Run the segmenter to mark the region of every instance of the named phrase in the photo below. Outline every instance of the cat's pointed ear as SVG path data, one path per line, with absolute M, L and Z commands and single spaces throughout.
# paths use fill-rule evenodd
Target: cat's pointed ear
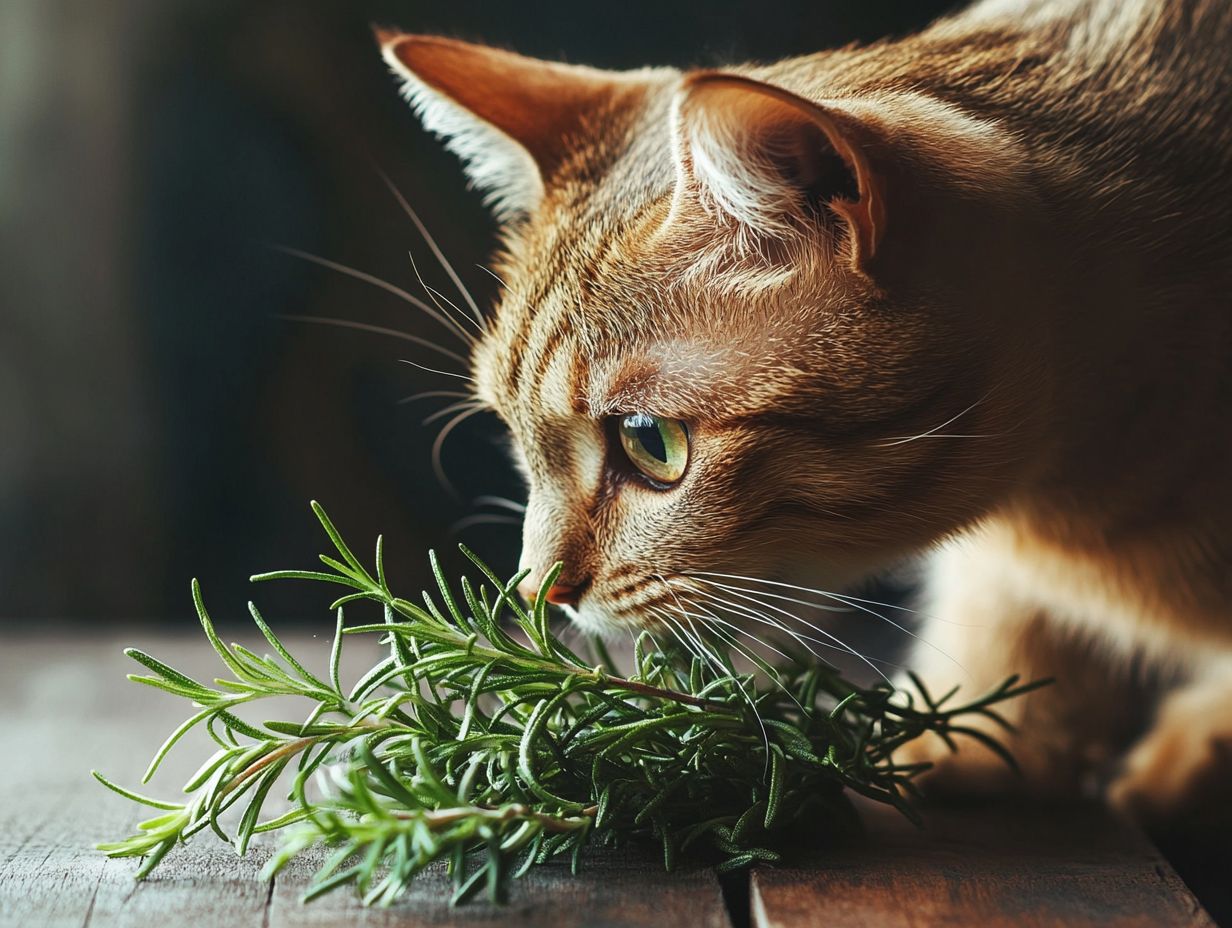
M 596 69 L 533 59 L 498 49 L 435 36 L 413 35 L 378 29 L 374 31 L 386 62 L 404 82 L 404 92 L 428 130 L 446 139 L 449 148 L 461 157 L 473 184 L 481 190 L 499 217 L 508 218 L 533 210 L 544 194 L 544 183 L 559 165 L 567 150 L 561 141 L 579 126 L 586 113 L 602 106 L 612 93 L 618 76 Z
M 695 195 L 756 233 L 781 238 L 791 235 L 828 212 L 839 215 L 849 231 L 847 247 L 852 264 L 864 269 L 878 252 L 886 224 L 884 180 L 877 163 L 878 140 L 867 125 L 839 105 L 819 105 L 775 86 L 723 72 L 703 72 L 688 76 L 675 101 L 674 129 L 679 185 L 676 196 Z

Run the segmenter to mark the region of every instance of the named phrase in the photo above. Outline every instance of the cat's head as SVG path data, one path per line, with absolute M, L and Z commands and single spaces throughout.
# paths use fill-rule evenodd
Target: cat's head
M 529 490 L 522 561 L 534 581 L 559 559 L 566 565 L 553 599 L 575 604 L 578 621 L 597 630 L 652 625 L 668 614 L 706 615 L 724 598 L 739 607 L 738 577 L 773 579 L 808 569 L 828 583 L 845 582 L 981 516 L 1019 480 L 1029 440 L 1031 365 L 1006 356 L 1021 316 L 987 261 L 1015 242 L 1013 201 L 1020 196 L 1012 147 L 991 128 L 921 94 L 889 90 L 871 95 L 816 87 L 807 67 L 683 73 L 665 68 L 618 73 L 541 61 L 447 39 L 381 33 L 383 51 L 427 127 L 444 137 L 504 222 L 504 246 L 496 268 L 505 285 L 473 358 L 478 396 L 507 422 Z

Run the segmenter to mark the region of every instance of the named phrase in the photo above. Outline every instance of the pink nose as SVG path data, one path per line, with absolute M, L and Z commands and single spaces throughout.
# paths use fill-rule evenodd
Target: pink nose
M 546 597 L 548 602 L 557 605 L 564 605 L 575 606 L 580 598 L 584 587 L 580 585 L 572 585 L 556 583 L 548 591 Z M 529 603 L 533 602 L 537 596 L 540 584 L 531 577 L 528 577 L 519 584 L 518 589 L 519 594 Z

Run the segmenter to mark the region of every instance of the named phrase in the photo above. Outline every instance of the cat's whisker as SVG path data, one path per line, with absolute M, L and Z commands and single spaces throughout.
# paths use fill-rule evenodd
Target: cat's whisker
M 718 678 L 727 677 L 729 673 L 715 655 L 702 643 L 701 638 L 696 629 L 690 621 L 691 632 L 685 629 L 684 624 L 686 620 L 683 609 L 674 616 L 663 610 L 659 610 L 659 617 L 678 632 L 677 638 L 685 645 L 687 651 L 709 665 Z M 739 687 L 746 701 L 752 706 L 753 702 L 742 686 Z
M 704 612 L 705 616 L 692 613 L 687 613 L 709 625 L 712 632 L 720 637 L 731 647 L 761 670 L 805 715 L 809 713 L 782 681 L 781 674 L 770 664 L 754 652 L 751 647 L 744 646 L 729 632 L 719 626 L 725 626 L 748 638 L 753 642 L 778 654 L 787 660 L 792 660 L 789 656 L 769 643 L 743 628 L 722 618 L 706 607 L 690 600 L 691 603 Z
M 476 382 L 471 376 L 443 370 L 435 368 L 412 361 L 408 359 L 400 359 L 400 362 L 430 373 L 457 378 L 472 383 Z
M 484 407 L 476 406 L 461 411 L 441 428 L 432 446 L 431 457 L 434 472 L 444 488 L 454 497 L 458 496 L 456 489 L 444 472 L 442 457 L 443 446 L 450 433 L 467 419 L 482 411 Z
M 474 337 L 462 327 L 454 316 L 445 308 L 437 297 L 435 292 L 424 280 L 412 251 L 408 251 L 407 254 L 418 282 L 437 309 L 459 333 L 473 341 Z M 464 320 L 471 324 L 482 335 L 482 329 L 466 314 L 458 311 Z
M 442 301 L 460 315 L 464 318 L 469 318 L 468 314 L 437 289 L 429 285 L 425 285 L 425 289 L 435 302 Z
M 491 505 L 507 509 L 520 514 L 525 513 L 527 505 L 501 496 L 488 494 L 476 497 L 473 501 L 473 505 L 479 506 L 484 505 Z
M 670 633 L 675 641 L 679 644 L 686 654 L 697 658 L 702 659 L 686 641 L 681 636 L 668 614 L 664 611 L 660 609 L 651 609 L 650 611 L 653 616 L 663 623 L 663 627 Z
M 353 278 L 385 291 L 420 310 L 463 340 L 466 345 L 471 346 L 475 341 L 474 336 L 462 329 L 453 321 L 429 304 L 400 287 L 374 275 L 350 266 L 293 247 L 281 245 L 271 245 L 272 249 Z
M 455 403 L 451 404 L 433 413 L 423 419 L 421 424 L 426 426 L 445 417 L 461 410 L 483 405 L 481 402 L 473 399 L 468 399 Z
M 748 619 L 786 634 L 818 660 L 824 660 L 810 644 L 810 642 L 829 649 L 849 653 L 847 650 L 831 642 L 815 638 L 791 628 L 781 620 L 768 616 L 749 607 L 716 597 L 710 593 L 698 593 L 717 608 L 723 609 L 733 616 Z
M 685 597 L 685 601 L 705 614 L 706 619 L 735 630 L 751 640 L 772 651 L 787 660 L 791 660 L 790 656 L 764 639 L 754 634 L 747 629 L 721 617 L 705 603 Z M 697 618 L 704 618 L 700 615 L 693 615 Z
M 877 443 L 876 447 L 892 447 L 908 443 L 925 438 L 932 437 L 976 408 L 986 400 L 991 393 L 991 392 L 977 400 L 961 411 L 935 427 L 917 435 L 887 439 L 881 442 Z
M 521 524 L 521 520 L 515 517 L 492 514 L 476 514 L 456 520 L 449 528 L 450 535 L 456 535 L 468 528 L 478 525 L 488 524 L 511 525 Z
M 698 575 L 694 578 L 699 582 L 718 588 L 733 591 L 737 590 L 747 593 L 760 594 L 764 591 L 718 582 Z M 809 602 L 805 604 L 826 612 L 848 614 L 855 608 L 849 604 L 843 604 L 835 606 Z M 765 595 L 784 600 L 801 603 L 805 603 L 805 600 L 794 600 L 786 596 L 782 596 L 771 593 L 765 593 Z
M 828 636 L 844 645 L 839 649 L 851 654 L 850 647 L 832 634 L 791 611 L 779 608 L 765 601 L 762 597 L 769 597 L 831 612 L 836 611 L 832 607 L 793 598 L 781 596 L 761 590 L 717 584 L 712 581 L 706 581 L 712 585 L 730 594 L 768 609 L 772 609 L 820 633 Z M 861 654 L 862 658 L 893 667 L 900 666 L 894 662 Z M 866 609 L 869 613 L 910 634 L 909 630 L 903 629 L 885 617 Z M 853 609 L 863 608 L 852 604 Z M 837 610 L 847 612 L 851 610 Z
M 800 633 L 790 628 L 784 623 L 755 610 L 715 596 L 713 593 L 693 586 L 690 592 L 703 598 L 709 603 L 717 607 L 785 633 L 791 637 L 815 658 L 822 661 L 821 657 L 807 642 L 811 641 L 836 650 L 843 650 L 828 642 L 823 642 Z
M 690 619 L 685 617 L 687 612 L 684 608 L 673 586 L 661 575 L 656 575 L 656 579 L 670 592 L 683 620 L 688 624 L 704 653 L 710 658 L 712 665 L 721 676 L 728 672 L 728 669 L 723 667 L 722 661 L 705 647 L 698 632 Z M 749 704 L 753 707 L 753 702 L 749 699 Z
M 952 656 L 927 639 L 864 604 L 873 601 L 847 597 L 843 595 L 809 588 L 807 591 L 847 604 L 851 608 L 872 616 L 886 623 L 933 650 L 966 674 L 966 669 Z M 718 583 L 714 581 L 706 581 L 715 586 L 725 589 L 738 595 L 742 593 L 768 597 L 826 611 L 836 611 L 831 607 L 809 601 L 767 591 Z M 760 581 L 766 584 L 788 586 L 771 581 Z
M 709 630 L 727 645 L 752 663 L 767 676 L 771 683 L 779 689 L 789 699 L 793 702 L 803 715 L 810 714 L 783 682 L 780 675 L 770 665 L 749 649 L 744 646 L 730 633 L 719 627 L 711 625 Z
M 735 673 L 733 669 L 724 665 L 722 661 L 704 644 L 703 637 L 697 630 L 692 620 L 685 615 L 685 611 L 681 606 L 681 619 L 688 624 L 694 639 L 703 652 L 710 660 L 712 665 L 719 676 L 729 676 L 741 693 L 760 729 L 766 750 L 765 769 L 768 773 L 770 763 L 769 748 L 769 736 L 760 714 L 757 710 L 756 702 L 747 690 L 739 675 Z
M 784 613 L 802 624 L 828 636 L 831 640 L 822 640 L 790 627 L 782 620 L 758 611 L 749 606 L 733 602 L 709 592 L 698 592 L 710 603 L 738 617 L 747 618 L 782 632 L 788 635 L 818 660 L 825 660 L 810 646 L 809 642 L 830 650 L 859 657 L 863 660 L 894 668 L 900 667 L 895 662 L 854 651 L 851 647 L 830 633 L 816 627 L 792 613 Z
M 465 366 L 469 363 L 464 356 L 422 337 L 383 326 L 332 317 L 320 317 L 295 314 L 279 314 L 276 318 L 288 321 L 326 325 L 388 336 L 410 342 L 437 352 Z
M 849 604 L 857 602 L 869 605 L 883 607 L 913 614 L 920 614 L 916 610 L 897 604 L 878 601 L 846 594 L 839 594 L 829 591 L 786 582 L 733 574 L 708 571 L 693 571 L 690 576 L 700 579 L 704 577 L 715 577 L 731 580 L 737 580 L 788 589 L 833 599 Z M 850 612 L 848 608 L 822 606 L 818 603 L 818 608 L 836 612 Z
M 480 328 L 482 325 L 482 314 L 476 302 L 422 221 L 398 188 L 384 172 L 380 172 L 382 179 L 393 194 L 399 205 L 410 219 L 440 265 L 464 299 L 473 314 L 473 320 Z
M 500 286 L 502 288 L 511 293 L 511 289 L 505 281 L 497 274 L 489 268 L 481 264 L 475 264 L 477 268 L 491 276 Z
M 686 619 L 684 615 L 685 611 L 677 600 L 679 611 L 678 616 L 672 616 L 664 610 L 655 610 L 658 616 L 680 632 L 694 646 L 686 648 L 710 666 L 718 677 L 729 676 L 728 672 L 714 653 L 705 646 L 692 623 Z M 750 706 L 754 706 L 752 701 L 742 686 L 740 688 Z M 692 630 L 692 634 L 683 627 L 686 620 Z
M 801 623 L 838 644 L 848 653 L 862 661 L 888 683 L 891 682 L 888 676 L 882 671 L 865 655 L 855 649 L 841 639 L 829 632 L 795 614 L 742 592 L 730 591 L 733 595 L 754 603 L 759 607 L 777 612 L 792 620 Z
M 684 628 L 684 611 L 682 607 L 677 614 L 671 615 L 663 611 L 660 612 L 660 617 L 677 629 L 687 642 L 691 643 L 690 651 L 709 665 L 716 674 L 721 677 L 727 674 L 721 663 L 713 653 L 700 641 L 695 628 L 691 632 Z
M 458 399 L 469 398 L 473 395 L 463 391 L 439 390 L 432 390 L 430 391 L 422 391 L 400 399 L 397 402 L 398 405 L 403 405 L 429 398 L 454 398 Z

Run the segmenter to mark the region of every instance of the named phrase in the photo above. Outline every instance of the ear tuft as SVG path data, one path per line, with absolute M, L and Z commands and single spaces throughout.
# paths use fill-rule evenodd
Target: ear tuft
M 852 263 L 859 265 L 873 258 L 884 224 L 880 183 L 865 150 L 860 126 L 839 109 L 817 105 L 775 86 L 721 72 L 702 72 L 688 78 L 676 100 L 677 155 L 681 173 L 692 180 L 703 201 L 758 234 L 785 239 L 814 224 L 819 216 L 835 213 L 849 226 Z
M 482 190 L 500 219 L 533 211 L 543 197 L 546 186 L 571 153 L 569 146 L 586 123 L 586 116 L 606 110 L 619 95 L 645 88 L 645 74 L 619 73 L 534 59 L 498 49 L 435 36 L 409 35 L 377 29 L 376 34 L 386 61 L 404 83 L 404 93 L 428 129 L 446 140 L 448 147 L 461 157 L 474 186 Z
M 466 104 L 471 93 L 483 94 L 485 81 L 502 80 L 490 66 L 486 71 L 476 66 L 488 53 L 501 54 L 488 49 L 446 39 L 380 30 L 376 34 L 385 60 L 402 82 L 402 92 L 427 130 L 445 141 L 447 148 L 459 157 L 472 185 L 479 190 L 497 218 L 504 221 L 532 211 L 542 199 L 544 190 L 541 174 L 529 150 L 494 121 L 496 114 L 489 112 L 486 117 Z

